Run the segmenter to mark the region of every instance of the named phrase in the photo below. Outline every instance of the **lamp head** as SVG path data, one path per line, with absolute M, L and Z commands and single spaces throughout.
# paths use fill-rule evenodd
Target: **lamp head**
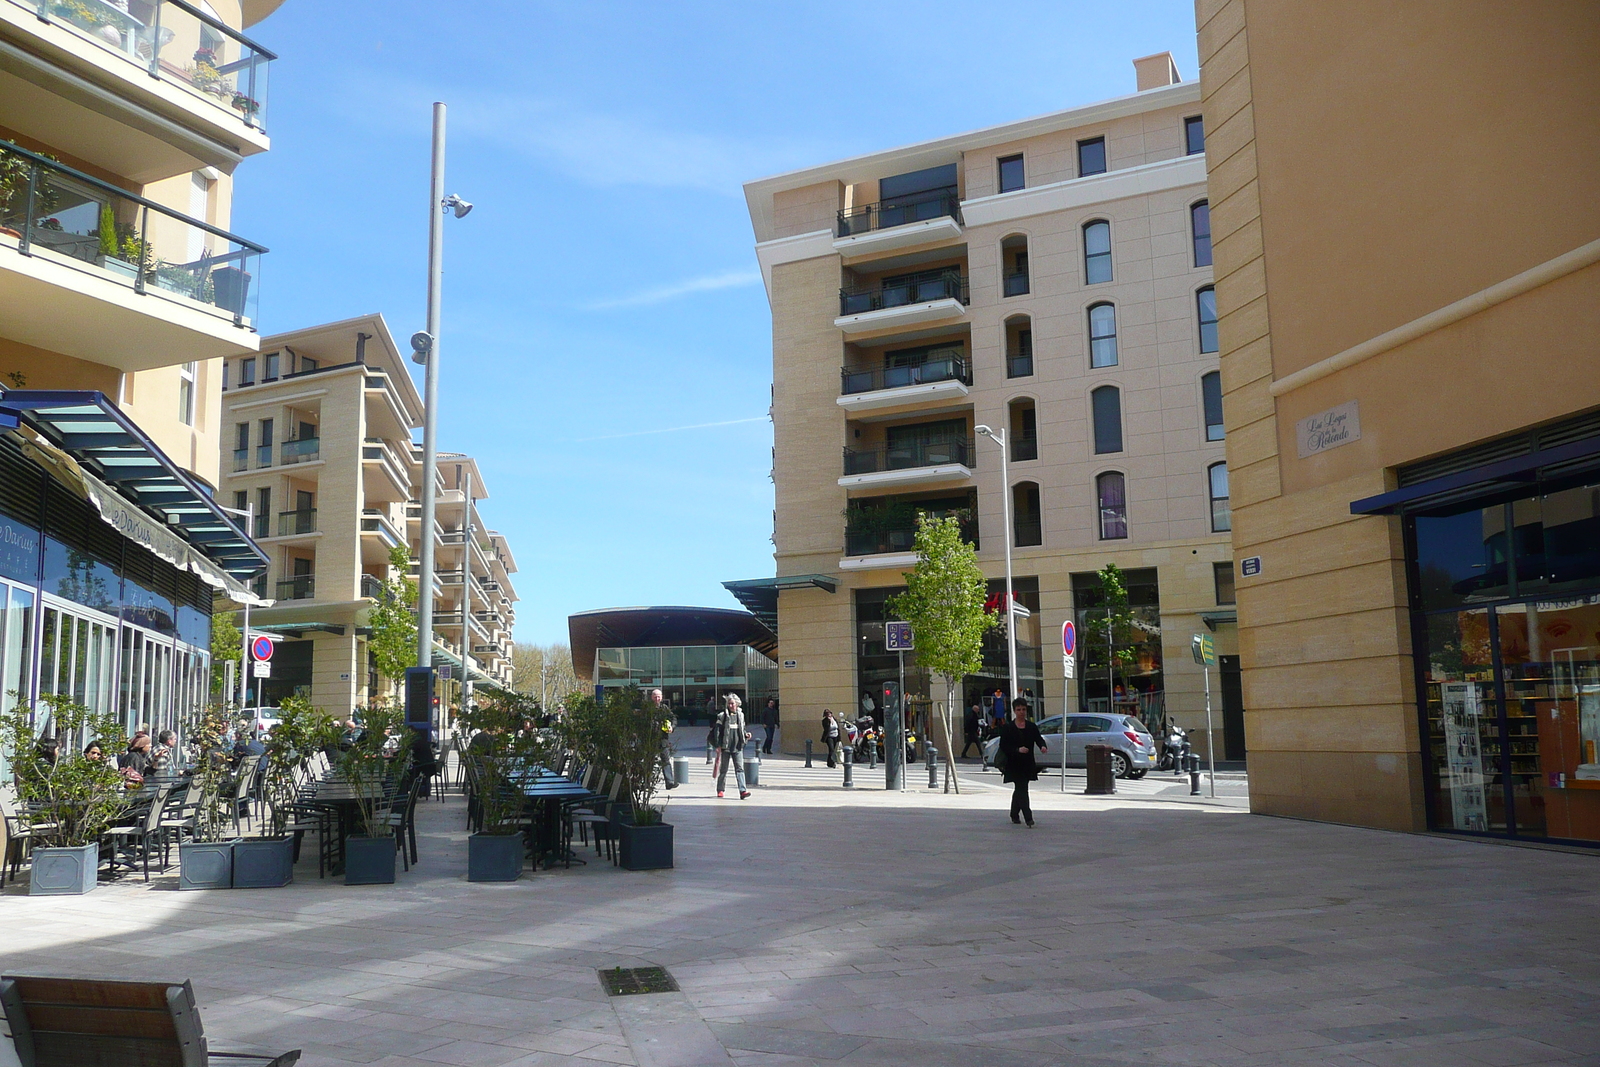
M 457 194 L 452 193 L 445 198 L 442 203 L 443 207 L 452 210 L 457 219 L 464 218 L 473 209 L 473 204 L 463 199 Z
M 420 365 L 425 365 L 432 350 L 434 342 L 433 336 L 425 331 L 420 331 L 411 335 L 410 342 L 413 352 L 412 360 Z
M 986 425 L 982 424 L 978 424 L 975 428 L 975 432 L 978 434 L 991 437 L 995 437 L 995 431 Z

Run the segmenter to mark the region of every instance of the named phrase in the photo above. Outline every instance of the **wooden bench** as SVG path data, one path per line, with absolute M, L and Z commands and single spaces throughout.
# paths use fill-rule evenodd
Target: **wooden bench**
M 209 1052 L 190 983 L 150 982 L 32 976 L 0 976 L 0 997 L 21 1067 L 216 1067 L 232 1063 L 244 1067 L 291 1067 L 300 1059 L 301 1052 Z

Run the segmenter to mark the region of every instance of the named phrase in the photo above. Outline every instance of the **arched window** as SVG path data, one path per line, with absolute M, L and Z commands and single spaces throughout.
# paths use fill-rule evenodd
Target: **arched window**
M 1112 264 L 1110 230 L 1109 223 L 1103 220 L 1097 220 L 1086 224 L 1083 228 L 1085 264 L 1085 284 L 1093 284 L 1112 281 Z
M 1111 367 L 1118 364 L 1115 307 L 1108 302 L 1091 306 L 1088 311 L 1091 361 L 1091 368 Z
M 1124 475 L 1118 472 L 1106 472 L 1096 477 L 1099 535 L 1101 540 L 1123 539 L 1127 538 L 1127 519 Z
M 1211 528 L 1213 532 L 1226 532 L 1231 530 L 1231 515 L 1227 467 L 1225 462 L 1219 462 L 1208 467 L 1208 485 L 1211 514 Z
M 1023 482 L 1013 486 L 1013 527 L 1014 547 L 1042 546 L 1042 524 L 1039 486 L 1032 482 Z
M 1012 401 L 1009 405 L 1009 423 L 1008 438 L 1012 462 L 1038 459 L 1038 443 L 1035 401 L 1026 398 Z
M 1209 202 L 1203 200 L 1191 206 L 1191 220 L 1194 266 L 1199 267 L 1212 265 L 1211 230 L 1209 220 Z
M 1009 317 L 1005 322 L 1006 376 L 1012 378 L 1031 376 L 1034 372 L 1032 345 L 1031 320 L 1027 315 Z
M 1214 371 L 1206 374 L 1201 378 L 1203 407 L 1206 441 L 1219 441 L 1224 439 L 1224 430 L 1222 400 L 1222 392 L 1219 372 Z
M 1208 286 L 1198 290 L 1196 296 L 1200 343 L 1200 352 L 1205 353 L 1218 352 L 1217 310 L 1214 287 Z
M 1117 453 L 1123 450 L 1119 390 L 1112 386 L 1103 386 L 1091 391 L 1094 443 L 1094 452 L 1098 454 Z
M 1028 248 L 1026 235 L 1013 235 L 1004 239 L 1001 246 L 1002 260 L 1002 297 L 1025 295 L 1029 292 Z

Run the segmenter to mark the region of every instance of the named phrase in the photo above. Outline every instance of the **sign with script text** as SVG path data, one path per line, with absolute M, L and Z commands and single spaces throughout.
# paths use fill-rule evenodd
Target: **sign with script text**
M 1299 458 L 1305 458 L 1359 440 L 1361 435 L 1358 401 L 1352 400 L 1326 411 L 1301 420 L 1295 425 Z

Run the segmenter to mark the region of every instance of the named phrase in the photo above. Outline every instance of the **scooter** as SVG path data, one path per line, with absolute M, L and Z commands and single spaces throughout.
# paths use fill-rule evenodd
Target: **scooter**
M 1169 720 L 1167 724 L 1166 733 L 1163 743 L 1163 750 L 1156 769 L 1163 771 L 1170 771 L 1175 774 L 1182 774 L 1187 764 L 1186 760 L 1192 748 L 1186 731 Z

